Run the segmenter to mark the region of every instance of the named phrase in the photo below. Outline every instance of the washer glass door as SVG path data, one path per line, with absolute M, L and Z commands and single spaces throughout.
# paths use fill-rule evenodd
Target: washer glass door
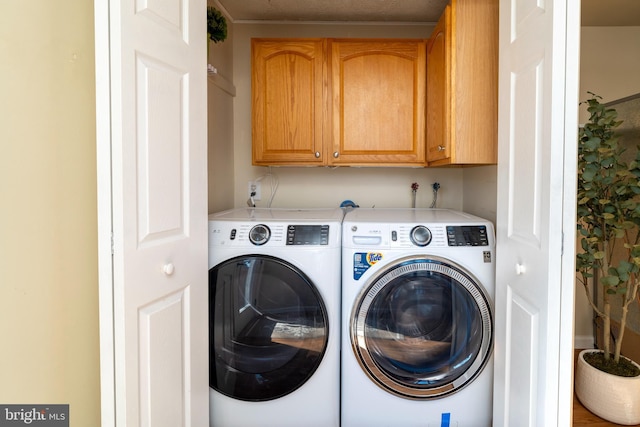
M 484 288 L 467 272 L 452 262 L 434 257 L 410 257 L 391 264 L 369 282 L 357 300 L 351 318 L 351 341 L 358 361 L 368 375 L 383 389 L 406 398 L 425 399 L 441 397 L 459 390 L 469 383 L 482 371 L 491 354 L 493 338 L 491 309 Z
M 283 260 L 263 255 L 250 255 L 233 258 L 209 270 L 210 387 L 232 398 L 250 401 L 263 401 L 278 398 L 293 392 L 307 381 L 319 366 L 327 345 L 328 333 L 327 313 L 321 297 L 316 288 L 303 272 Z

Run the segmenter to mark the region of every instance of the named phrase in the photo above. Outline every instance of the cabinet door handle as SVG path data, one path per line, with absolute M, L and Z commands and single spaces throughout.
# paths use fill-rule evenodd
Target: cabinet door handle
M 438 150 L 439 152 L 444 151 L 445 151 L 445 146 L 441 145 L 438 145 Z
M 320 154 L 317 150 L 315 153 L 315 157 L 318 158 L 320 158 Z
M 333 153 L 333 157 L 336 158 L 340 157 L 339 156 L 339 154 L 337 151 Z

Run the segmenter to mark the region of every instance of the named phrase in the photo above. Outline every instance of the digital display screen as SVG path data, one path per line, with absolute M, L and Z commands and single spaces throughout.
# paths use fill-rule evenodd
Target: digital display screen
M 328 245 L 329 225 L 289 225 L 287 229 L 287 245 Z
M 448 246 L 488 246 L 489 242 L 488 241 L 486 226 L 447 226 L 447 230 Z

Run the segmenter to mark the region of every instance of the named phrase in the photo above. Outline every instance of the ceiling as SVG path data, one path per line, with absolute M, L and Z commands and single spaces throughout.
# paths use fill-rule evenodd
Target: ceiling
M 640 26 L 640 1 L 636 0 L 582 0 L 582 26 Z
M 257 20 L 292 21 L 308 21 L 391 22 L 436 22 L 443 10 L 448 0 L 218 0 L 234 21 Z
M 234 22 L 247 21 L 324 21 L 364 22 L 409 22 L 436 23 L 448 0 L 217 0 Z M 582 0 L 582 26 L 640 26 L 640 0 Z

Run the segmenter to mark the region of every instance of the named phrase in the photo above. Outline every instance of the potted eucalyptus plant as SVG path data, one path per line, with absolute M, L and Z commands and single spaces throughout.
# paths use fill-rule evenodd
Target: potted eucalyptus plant
M 640 366 L 620 354 L 629 308 L 636 300 L 640 278 L 640 151 L 637 147 L 634 152 L 625 152 L 625 148 L 619 145 L 619 138 L 615 129 L 622 123 L 618 119 L 616 110 L 605 106 L 597 95 L 590 93 L 591 98 L 586 101 L 590 117 L 588 122 L 579 130 L 578 163 L 577 223 L 580 247 L 577 254 L 576 265 L 579 280 L 583 285 L 592 308 L 603 324 L 603 350 L 582 350 L 577 363 L 575 391 L 582 404 L 593 413 L 612 422 L 629 425 L 640 423 Z M 620 327 L 617 336 L 612 339 L 611 313 L 614 306 L 620 313 Z M 590 290 L 591 285 L 596 289 L 600 302 L 595 300 Z M 615 344 L 611 350 L 612 340 Z

